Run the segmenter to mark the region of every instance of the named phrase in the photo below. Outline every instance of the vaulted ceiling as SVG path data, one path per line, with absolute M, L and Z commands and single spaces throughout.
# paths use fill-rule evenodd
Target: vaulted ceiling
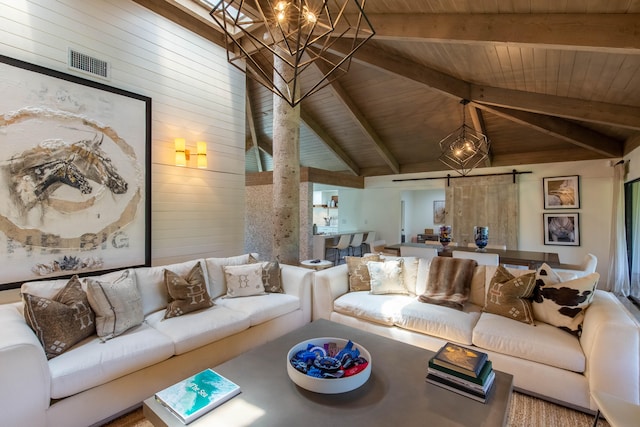
M 564 161 L 619 158 L 640 143 L 640 1 L 636 0 L 467 0 L 451 1 L 429 0 L 367 0 L 365 11 L 377 34 L 356 53 L 348 74 L 301 102 L 300 165 L 361 176 L 449 170 L 439 159 L 439 141 L 462 125 L 462 98 L 472 101 L 467 106 L 467 123 L 486 134 L 491 142 L 490 159 L 482 166 L 507 166 Z M 247 83 L 247 172 L 271 170 L 273 107 L 272 93 L 249 79 Z M 222 35 L 205 11 L 194 11 L 192 0 L 135 1 L 223 46 Z

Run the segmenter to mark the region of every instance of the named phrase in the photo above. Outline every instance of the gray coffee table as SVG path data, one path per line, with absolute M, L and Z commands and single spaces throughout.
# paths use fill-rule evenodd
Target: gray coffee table
M 496 371 L 495 384 L 485 404 L 425 382 L 427 363 L 433 352 L 346 326 L 324 320 L 318 320 L 264 345 L 258 347 L 214 368 L 218 372 L 240 385 L 242 393 L 190 424 L 195 427 L 210 426 L 246 426 L 250 425 L 282 427 L 345 426 L 504 426 L 507 422 L 513 379 L 512 375 Z M 372 354 L 372 375 L 362 387 L 344 394 L 324 395 L 313 393 L 299 387 L 290 380 L 286 371 L 286 354 L 292 346 L 302 341 L 318 337 L 335 337 L 349 339 L 362 345 Z M 155 426 L 184 426 L 181 422 L 151 397 L 144 401 L 143 408 L 144 415 Z

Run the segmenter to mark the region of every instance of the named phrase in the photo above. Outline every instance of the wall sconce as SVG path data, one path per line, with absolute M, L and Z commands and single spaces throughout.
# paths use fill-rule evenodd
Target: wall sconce
M 201 141 L 197 141 L 197 167 L 200 168 L 207 168 L 207 147 L 206 142 Z
M 189 157 L 188 150 L 186 150 L 185 142 L 185 138 L 175 138 L 175 162 L 176 166 L 186 166 L 186 163 Z

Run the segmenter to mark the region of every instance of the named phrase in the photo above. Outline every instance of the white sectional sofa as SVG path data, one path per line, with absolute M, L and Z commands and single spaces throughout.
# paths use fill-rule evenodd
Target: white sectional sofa
M 124 412 L 161 389 L 205 368 L 214 366 L 308 323 L 311 318 L 311 270 L 287 265 L 280 265 L 283 292 L 237 298 L 226 298 L 223 266 L 249 263 L 249 254 L 235 257 L 201 259 L 171 265 L 132 269 L 141 295 L 144 322 L 105 342 L 93 334 L 63 353 L 48 360 L 39 340 L 25 321 L 22 302 L 0 305 L 0 424 L 4 427 L 84 427 L 99 424 Z M 200 263 L 209 293 L 215 303 L 212 307 L 163 320 L 168 298 L 162 272 L 165 268 L 180 275 L 189 272 L 196 263 Z M 51 280 L 24 284 L 21 292 L 38 293 L 50 299 L 69 280 Z M 108 280 L 120 272 L 103 275 L 97 279 Z
M 420 259 L 413 292 L 409 295 L 375 295 L 368 291 L 350 291 L 347 265 L 341 265 L 315 273 L 313 287 L 313 319 L 324 318 L 435 351 L 448 341 L 475 347 L 487 353 L 495 369 L 510 373 L 514 376 L 514 385 L 517 390 L 587 412 L 597 409 L 589 393 L 595 390 L 603 391 L 640 405 L 640 325 L 613 294 L 596 289 L 591 305 L 586 309 L 581 336 L 577 337 L 554 326 L 535 320 L 535 326 L 483 311 L 489 283 L 498 267 L 484 266 L 475 267 L 469 298 L 462 310 L 421 302 L 418 297 L 426 288 L 431 260 Z M 528 271 L 508 269 L 515 277 Z

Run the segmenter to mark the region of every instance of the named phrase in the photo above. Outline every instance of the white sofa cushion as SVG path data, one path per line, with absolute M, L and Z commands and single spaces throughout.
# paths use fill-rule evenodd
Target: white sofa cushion
M 215 305 L 207 309 L 201 310 L 170 319 L 164 319 L 165 309 L 150 315 L 145 319 L 148 324 L 171 339 L 175 346 L 175 354 L 179 355 L 249 328 L 250 320 L 246 313 L 235 311 L 225 307 Z
M 471 304 L 465 304 L 464 309 L 460 310 L 455 309 L 444 306 L 425 303 L 414 300 L 411 302 L 401 307 L 394 324 L 402 328 L 419 332 L 462 344 L 471 345 L 473 330 L 481 314 L 481 307 Z
M 144 324 L 133 328 L 114 339 L 104 342 L 95 336 L 88 338 L 69 351 L 49 361 L 49 368 L 51 376 L 51 398 L 56 399 L 63 398 L 102 384 L 170 358 L 174 352 L 174 346 L 172 341 L 164 335 Z
M 367 291 L 361 291 L 357 292 L 350 292 L 341 296 L 334 301 L 334 310 L 339 313 L 359 318 L 386 325 L 393 325 L 403 306 L 415 301 L 415 297 L 397 294 L 375 295 L 371 294 Z
M 482 313 L 473 331 L 473 344 L 478 347 L 492 351 L 576 372 L 585 372 L 586 359 L 579 342 L 578 338 L 551 325 L 541 322 L 535 322 L 535 326 L 509 319 L 505 317 L 489 313 Z
M 181 277 L 186 277 L 196 264 L 200 261 L 205 282 L 210 292 L 210 287 L 209 280 L 205 264 L 202 259 L 197 259 L 184 262 L 152 267 L 141 267 L 135 269 L 137 283 L 141 293 L 142 299 L 143 312 L 145 316 L 166 308 L 169 301 L 169 296 L 164 279 L 164 270 L 167 269 Z
M 268 293 L 261 295 L 251 296 L 240 298 L 228 298 L 224 296 L 215 300 L 215 304 L 221 306 L 237 311 L 242 312 L 249 316 L 251 327 L 283 315 L 294 311 L 300 308 L 300 299 L 294 296 L 282 293 Z

